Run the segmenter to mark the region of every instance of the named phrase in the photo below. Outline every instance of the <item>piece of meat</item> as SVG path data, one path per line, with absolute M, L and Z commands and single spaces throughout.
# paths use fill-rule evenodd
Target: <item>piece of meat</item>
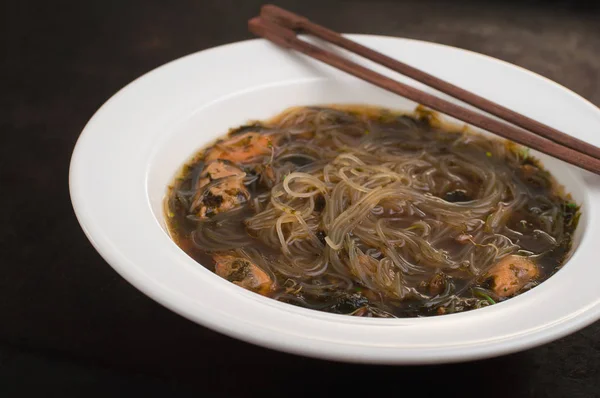
M 367 288 L 361 287 L 360 289 L 360 293 L 369 300 L 369 302 L 375 303 L 378 302 L 382 302 L 383 300 L 381 293 L 375 291 Z
M 224 161 L 217 160 L 209 163 L 204 169 L 201 174 L 201 178 L 199 182 L 199 187 L 203 187 L 213 180 L 234 176 L 243 178 L 246 174 L 239 168 L 235 166 Z
M 438 273 L 433 276 L 428 285 L 429 285 L 429 294 L 432 296 L 436 296 L 444 292 L 446 285 L 446 279 L 444 274 Z
M 539 168 L 529 164 L 525 164 L 520 167 L 520 170 L 524 178 L 530 178 L 534 176 L 540 171 Z
M 273 286 L 273 282 L 269 276 L 259 267 L 247 259 L 230 255 L 215 255 L 214 257 L 216 274 L 225 279 L 237 285 L 260 294 L 265 295 L 271 291 Z
M 274 168 L 270 164 L 263 167 L 261 174 L 260 172 L 260 182 L 264 185 L 269 188 L 271 188 L 275 185 L 277 178 Z
M 274 143 L 274 138 L 272 134 L 262 134 L 255 132 L 249 132 L 243 134 L 234 136 L 229 139 L 219 143 L 209 150 L 205 157 L 205 161 L 220 160 L 227 160 L 235 163 L 242 164 L 248 162 L 261 156 L 271 154 Z
M 262 186 L 271 189 L 277 182 L 277 175 L 272 165 L 270 164 L 255 164 L 246 168 L 251 173 L 258 176 L 258 183 Z
M 307 130 L 300 133 L 294 134 L 293 135 L 294 138 L 304 140 L 310 140 L 314 138 L 316 133 L 317 132 L 313 129 L 309 129 L 311 130 Z
M 499 297 L 509 297 L 519 292 L 525 285 L 533 280 L 539 275 L 539 271 L 536 265 L 531 260 L 521 256 L 511 255 L 504 258 L 497 263 L 488 271 L 487 276 L 493 280 L 493 290 Z
M 238 208 L 248 202 L 250 194 L 244 186 L 241 179 L 226 179 L 217 183 L 201 195 L 197 215 L 201 218 L 206 218 Z
M 205 218 L 213 216 L 217 214 L 232 210 L 241 206 L 249 200 L 250 194 L 244 185 L 243 180 L 246 174 L 240 168 L 219 160 L 209 163 L 203 171 L 199 183 L 199 190 L 193 202 L 190 210 L 201 218 Z

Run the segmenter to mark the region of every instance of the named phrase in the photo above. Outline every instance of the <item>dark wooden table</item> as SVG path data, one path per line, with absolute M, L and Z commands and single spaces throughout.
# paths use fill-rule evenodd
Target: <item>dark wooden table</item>
M 246 20 L 258 11 L 258 1 L 183 0 L 174 2 L 140 1 L 6 1 L 2 3 L 1 124 L 0 165 L 0 397 L 26 397 L 34 391 L 60 392 L 65 396 L 174 396 L 216 396 L 306 396 L 337 393 L 350 386 L 352 397 L 380 391 L 406 397 L 408 387 L 423 391 L 421 396 L 536 397 L 600 397 L 600 322 L 554 343 L 509 356 L 464 364 L 420 367 L 380 367 L 340 364 L 282 354 L 236 341 L 191 323 L 150 300 L 118 276 L 93 249 L 78 226 L 70 204 L 67 181 L 70 155 L 79 133 L 96 109 L 121 87 L 142 74 L 166 62 L 198 50 L 251 37 L 246 30 Z M 477 2 L 459 1 L 289 1 L 279 3 L 340 31 L 392 35 L 429 40 L 477 51 L 521 65 L 559 82 L 600 106 L 600 9 L 582 2 L 534 1 Z

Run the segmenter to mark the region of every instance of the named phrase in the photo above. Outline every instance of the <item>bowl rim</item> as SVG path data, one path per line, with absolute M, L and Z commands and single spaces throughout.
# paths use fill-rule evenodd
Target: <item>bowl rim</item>
M 269 49 L 263 51 L 279 51 L 267 46 L 262 39 L 251 39 L 208 49 L 174 60 L 147 73 L 123 88 L 103 105 L 90 120 L 84 129 L 75 147 L 71 161 L 69 181 L 71 198 L 76 215 L 86 235 L 99 253 L 114 269 L 137 288 L 166 307 L 198 323 L 245 341 L 293 353 L 323 358 L 356 362 L 389 363 L 436 363 L 475 359 L 513 352 L 551 341 L 583 327 L 600 318 L 600 298 L 582 308 L 570 318 L 558 320 L 553 325 L 547 325 L 541 330 L 533 330 L 508 339 L 501 338 L 496 341 L 473 342 L 458 346 L 423 345 L 411 347 L 404 347 L 389 354 L 385 353 L 386 344 L 362 346 L 351 339 L 347 341 L 330 341 L 326 339 L 317 345 L 312 337 L 303 336 L 300 331 L 269 329 L 261 325 L 249 325 L 234 319 L 225 320 L 228 314 L 214 314 L 210 316 L 198 310 L 198 305 L 163 283 L 153 279 L 115 248 L 120 244 L 111 238 L 91 215 L 93 206 L 89 198 L 98 192 L 86 188 L 83 183 L 89 163 L 86 158 L 91 150 L 86 140 L 98 130 L 97 123 L 107 117 L 107 109 L 152 78 L 170 74 L 172 66 L 181 65 L 198 57 L 204 57 L 242 50 L 249 45 Z M 293 314 L 297 318 L 309 318 L 323 322 L 330 322 L 332 326 L 344 324 L 369 329 L 389 329 L 390 320 L 356 319 L 341 315 L 316 313 L 315 311 L 294 307 L 253 294 L 227 282 L 219 283 L 223 294 L 232 294 L 244 299 L 249 306 Z M 510 68 L 519 70 L 532 78 L 541 79 L 570 95 L 581 105 L 591 106 L 593 111 L 600 115 L 600 111 L 590 102 L 552 81 L 525 69 L 483 54 L 439 44 L 387 36 L 361 35 L 346 35 L 356 40 L 373 41 L 389 40 L 429 47 L 438 47 L 487 59 Z M 480 313 L 486 311 L 492 316 L 503 310 L 502 306 L 520 298 L 536 294 L 537 288 L 509 301 L 498 305 L 473 312 Z M 587 190 L 584 200 L 589 208 L 594 199 L 600 199 L 600 192 Z M 415 324 L 412 320 L 401 319 L 393 326 L 414 328 Z M 461 322 L 467 313 L 443 316 L 448 320 Z M 418 319 L 418 325 L 435 324 L 440 324 L 434 318 Z M 179 120 L 189 114 L 189 108 L 181 112 Z M 595 221 L 597 212 L 589 212 Z M 584 179 L 575 173 L 572 178 Z M 170 251 L 180 249 L 176 247 L 169 247 Z M 185 261 L 179 252 L 179 261 Z M 206 269 L 192 271 L 202 273 Z

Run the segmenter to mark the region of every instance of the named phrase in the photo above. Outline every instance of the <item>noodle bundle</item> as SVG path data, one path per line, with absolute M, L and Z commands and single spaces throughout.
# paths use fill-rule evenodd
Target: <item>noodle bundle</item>
M 531 288 L 552 275 L 566 261 L 580 210 L 537 160 L 515 144 L 443 125 L 434 114 L 419 108 L 413 117 L 371 107 L 303 107 L 290 109 L 270 121 L 254 123 L 229 132 L 228 136 L 201 151 L 186 165 L 171 188 L 166 203 L 170 231 L 175 241 L 192 257 L 235 284 L 277 300 L 317 310 L 368 317 L 397 317 L 437 315 L 484 307 L 509 298 Z

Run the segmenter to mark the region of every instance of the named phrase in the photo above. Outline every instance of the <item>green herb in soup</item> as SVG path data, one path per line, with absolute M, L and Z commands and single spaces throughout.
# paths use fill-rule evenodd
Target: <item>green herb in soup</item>
M 253 123 L 233 130 L 213 144 L 203 149 L 185 166 L 169 191 L 166 212 L 172 237 L 185 252 L 218 275 L 242 287 L 271 298 L 310 309 L 367 317 L 410 317 L 453 313 L 492 305 L 529 290 L 552 275 L 566 261 L 579 215 L 579 207 L 527 150 L 509 142 L 442 125 L 433 113 L 419 108 L 413 117 L 377 107 L 295 107 L 268 121 Z

